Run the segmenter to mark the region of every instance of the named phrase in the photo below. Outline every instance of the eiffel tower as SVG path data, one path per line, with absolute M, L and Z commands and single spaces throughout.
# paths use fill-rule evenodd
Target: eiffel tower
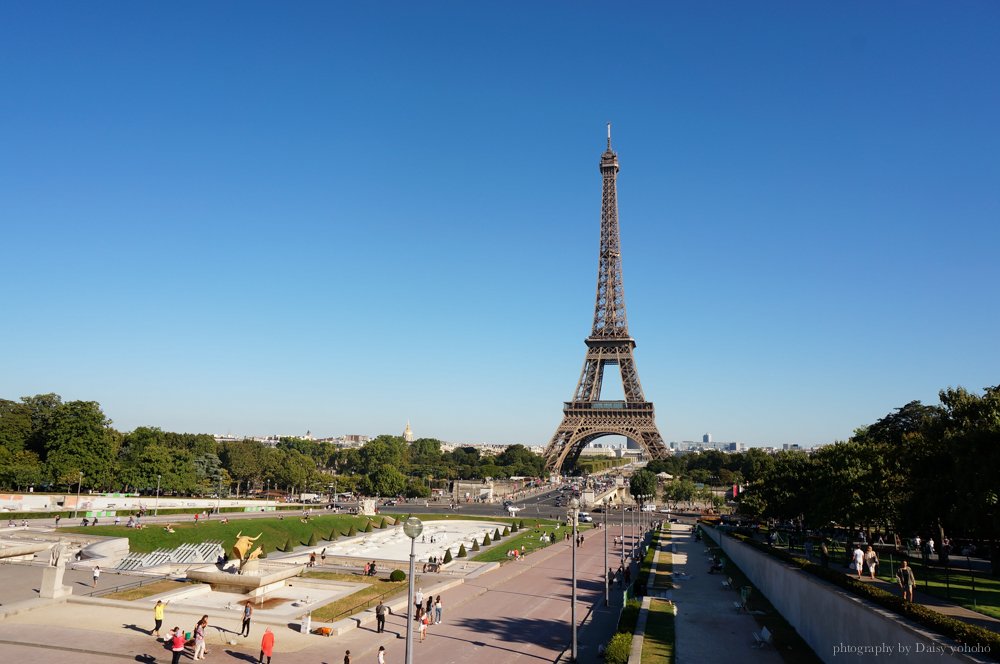
M 626 316 L 621 261 L 616 182 L 619 165 L 616 153 L 611 150 L 611 130 L 608 124 L 607 150 L 601 155 L 600 170 L 603 179 L 599 262 L 595 311 L 592 334 L 585 341 L 587 348 L 584 366 L 572 400 L 564 404 L 564 417 L 544 453 L 546 469 L 558 473 L 564 465 L 575 463 L 584 447 L 597 438 L 606 435 L 621 435 L 638 444 L 649 458 L 660 459 L 668 454 L 655 422 L 653 403 L 645 400 L 633 354 L 636 343 L 629 335 Z M 610 365 L 617 365 L 620 371 L 625 400 L 600 400 L 604 369 Z

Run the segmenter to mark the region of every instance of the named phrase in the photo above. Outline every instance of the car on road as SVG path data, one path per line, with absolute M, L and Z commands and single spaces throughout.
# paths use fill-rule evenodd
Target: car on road
M 578 516 L 580 522 L 589 523 L 593 522 L 593 517 L 589 513 L 585 512 L 580 512 Z
M 382 504 L 383 507 L 390 507 L 395 506 L 397 505 L 397 501 L 393 499 L 385 500 Z

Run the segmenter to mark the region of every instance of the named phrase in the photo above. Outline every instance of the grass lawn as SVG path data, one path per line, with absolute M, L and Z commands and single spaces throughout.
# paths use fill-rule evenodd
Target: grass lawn
M 320 622 L 332 622 L 356 613 L 377 604 L 379 598 L 387 599 L 393 596 L 407 592 L 408 584 L 406 580 L 398 582 L 391 582 L 372 577 L 366 577 L 358 575 L 327 572 L 306 572 L 303 576 L 309 578 L 314 578 L 367 584 L 365 588 L 318 609 L 312 613 L 312 620 Z
M 673 605 L 664 600 L 652 599 L 649 608 L 641 655 L 641 664 L 671 664 L 674 660 L 675 635 Z
M 194 582 L 171 580 L 161 580 L 140 586 L 100 596 L 103 599 L 111 599 L 131 601 L 142 599 L 147 597 L 180 589 Z
M 920 604 L 920 594 L 930 594 L 957 605 L 995 618 L 1000 619 L 1000 579 L 993 577 L 976 574 L 974 578 L 975 592 L 973 596 L 973 577 L 965 570 L 950 569 L 947 575 L 943 568 L 932 566 L 925 568 L 921 561 L 911 561 L 917 581 L 915 599 Z M 898 589 L 897 581 L 894 575 L 898 569 L 900 560 L 886 558 L 880 561 L 878 577 L 892 584 L 891 593 Z
M 255 538 L 259 533 L 263 535 L 257 544 L 262 544 L 267 553 L 273 553 L 290 538 L 293 546 L 305 545 L 313 533 L 321 544 L 335 530 L 342 536 L 354 526 L 359 533 L 369 521 L 369 517 L 346 515 L 323 515 L 311 517 L 306 523 L 297 516 L 288 516 L 283 519 L 232 519 L 224 525 L 218 517 L 202 521 L 197 525 L 191 520 L 173 523 L 174 533 L 168 533 L 161 524 L 152 524 L 142 529 L 127 528 L 123 526 L 103 525 L 87 527 L 61 528 L 60 531 L 112 537 L 128 537 L 131 552 L 150 552 L 160 548 L 173 548 L 185 543 L 198 543 L 210 540 L 221 540 L 225 552 L 229 554 L 239 532 Z M 372 518 L 373 529 L 381 522 L 381 516 Z
M 564 527 L 553 521 L 549 520 L 534 519 L 527 523 L 525 529 L 502 539 L 498 544 L 487 550 L 477 554 L 470 559 L 477 562 L 500 562 L 509 560 L 506 554 L 511 549 L 524 547 L 524 554 L 526 555 L 550 545 L 540 540 L 542 533 L 550 534 L 553 538 L 552 543 L 562 541 L 565 537 L 565 533 L 571 532 L 571 528 Z M 532 526 L 538 524 L 537 528 Z

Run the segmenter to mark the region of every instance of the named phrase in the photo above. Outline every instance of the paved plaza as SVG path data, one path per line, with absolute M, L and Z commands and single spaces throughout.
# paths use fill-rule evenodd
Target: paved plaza
M 442 587 L 443 624 L 430 626 L 426 642 L 414 644 L 414 661 L 453 662 L 555 662 L 567 659 L 570 645 L 570 543 L 562 541 L 520 560 L 456 584 L 455 579 L 432 575 L 420 576 L 417 582 L 427 594 L 435 594 L 435 587 Z M 78 594 L 91 590 L 87 573 L 67 570 L 66 583 L 74 587 L 75 596 L 69 602 L 51 603 L 0 620 L 0 648 L 4 661 L 87 662 L 137 661 L 168 662 L 171 654 L 149 634 L 153 615 L 149 603 L 135 602 L 135 608 L 104 605 L 105 600 L 82 598 Z M 263 629 L 269 625 L 276 635 L 275 664 L 341 662 L 348 648 L 355 662 L 374 661 L 379 645 L 385 645 L 389 664 L 404 661 L 405 617 L 397 613 L 388 617 L 385 634 L 376 634 L 373 620 L 340 636 L 326 637 L 299 633 L 297 623 L 255 623 L 249 638 L 238 637 L 239 613 L 234 611 L 231 616 L 209 615 L 208 661 L 256 661 Z M 604 607 L 603 573 L 611 564 L 617 565 L 619 549 L 612 547 L 606 563 L 601 531 L 590 531 L 582 547 L 577 548 L 579 641 L 579 662 L 598 662 L 597 647 L 613 634 L 621 606 L 620 596 Z M 43 568 L 34 565 L 0 564 L 0 582 L 5 589 L 0 597 L 4 604 L 36 596 Z M 187 607 L 168 605 L 165 628 L 177 625 L 189 630 L 202 614 Z M 98 584 L 108 588 L 132 579 L 105 573 Z M 394 602 L 400 613 L 406 601 Z

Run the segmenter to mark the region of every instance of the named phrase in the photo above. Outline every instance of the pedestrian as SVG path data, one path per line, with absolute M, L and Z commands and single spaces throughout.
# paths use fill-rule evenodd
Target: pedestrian
M 344 664 L 351 664 L 350 650 L 346 650 L 344 658 Z
M 903 560 L 901 565 L 897 572 L 896 576 L 901 589 L 904 602 L 906 601 L 913 602 L 913 595 L 915 584 L 915 577 L 913 571 L 908 565 L 908 561 Z
M 862 572 L 864 560 L 864 553 L 861 549 L 859 544 L 857 543 L 852 555 L 852 560 L 853 566 L 857 573 L 857 577 L 859 581 L 862 577 Z
M 251 618 L 253 612 L 252 603 L 249 599 L 244 604 L 241 633 L 241 636 L 245 637 L 249 637 L 250 634 Z
M 316 558 L 317 558 L 315 551 L 311 552 L 309 558 L 308 567 L 314 567 L 316 562 Z
M 55 527 L 59 527 L 59 523 L 62 517 L 61 515 L 56 515 L 55 520 Z
M 195 648 L 193 658 L 195 660 L 204 659 L 205 655 L 205 649 L 206 645 L 205 638 L 205 630 L 207 626 L 207 618 L 203 617 L 195 626 L 194 633 Z
M 166 603 L 161 600 L 158 600 L 154 608 L 154 628 L 152 631 L 152 635 L 159 637 L 159 631 L 163 624 Z
M 377 655 L 377 664 L 386 664 L 385 655 L 385 647 L 380 645 Z
M 879 562 L 877 554 L 873 549 L 873 547 L 869 545 L 865 554 L 865 561 L 871 580 L 874 581 L 876 568 Z
M 420 637 L 420 641 L 422 642 L 425 640 L 427 628 L 429 620 L 428 614 L 425 612 L 423 612 L 420 619 L 419 631 Z
M 99 566 L 95 566 L 92 575 L 93 581 L 92 586 L 96 588 L 97 583 L 101 573 L 101 570 Z
M 441 596 L 438 595 L 435 601 L 434 606 L 434 624 L 441 624 L 442 622 L 443 607 L 442 606 Z
M 172 655 L 172 664 L 179 664 L 180 659 L 185 649 L 185 638 L 183 633 L 179 626 L 175 626 L 171 634 L 171 639 L 170 639 Z
M 425 614 L 430 614 L 433 608 L 434 599 L 433 595 L 429 595 L 427 599 L 425 610 Z
M 414 596 L 414 600 L 415 606 L 418 614 L 423 605 L 424 595 L 421 589 L 418 588 Z
M 320 556 L 321 564 L 325 566 L 326 552 L 326 548 L 324 547 L 321 552 Z
M 821 563 L 824 568 L 828 568 L 829 564 L 829 550 L 827 544 L 826 539 L 822 539 L 820 547 L 820 553 Z
M 274 645 L 275 638 L 274 634 L 269 627 L 265 629 L 261 644 L 261 650 L 258 664 L 265 664 L 265 656 L 266 658 L 266 664 L 270 664 Z
M 387 611 L 391 612 L 391 608 L 384 604 L 381 599 L 375 609 L 377 624 L 377 633 L 384 633 L 385 617 Z
M 200 514 L 195 512 L 194 519 L 196 526 L 198 525 L 199 521 Z

